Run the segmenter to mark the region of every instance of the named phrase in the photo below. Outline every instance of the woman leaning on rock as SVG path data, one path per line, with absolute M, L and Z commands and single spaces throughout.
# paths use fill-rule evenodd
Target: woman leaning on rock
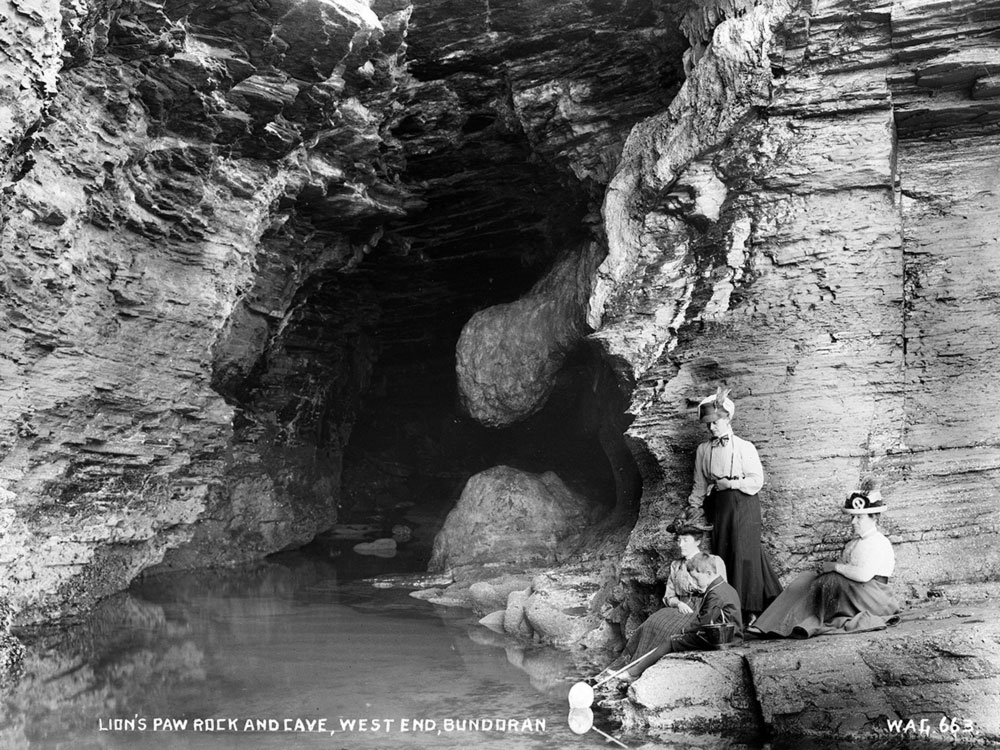
M 763 469 L 755 445 L 733 434 L 731 421 L 736 409 L 728 390 L 720 387 L 715 394 L 702 400 L 699 405 L 699 420 L 707 426 L 712 439 L 699 444 L 695 458 L 693 489 L 689 497 L 689 518 L 713 524 L 711 551 L 725 561 L 730 583 L 738 592 L 744 613 L 744 621 L 761 612 L 781 591 L 781 585 L 761 547 L 761 510 L 758 495 L 764 483 Z
M 670 561 L 661 608 L 649 616 L 629 639 L 619 657 L 595 678 L 617 671 L 638 656 L 648 655 L 650 651 L 658 652 L 634 666 L 622 679 L 626 680 L 639 674 L 658 659 L 661 654 L 670 652 L 672 639 L 689 631 L 696 622 L 698 612 L 704 596 L 686 564 L 700 554 L 704 536 L 711 528 L 679 518 L 666 527 L 667 531 L 676 535 L 678 557 Z M 711 579 L 718 578 L 724 582 L 728 579 L 724 560 L 711 554 L 712 570 Z
M 836 561 L 824 561 L 817 569 L 801 573 L 757 620 L 752 632 L 763 636 L 804 638 L 824 634 L 851 633 L 881 629 L 898 622 L 899 605 L 889 585 L 895 566 L 895 558 L 891 543 L 879 528 L 879 520 L 886 507 L 874 479 L 866 477 L 858 491 L 850 494 L 841 510 L 850 516 L 853 537 Z

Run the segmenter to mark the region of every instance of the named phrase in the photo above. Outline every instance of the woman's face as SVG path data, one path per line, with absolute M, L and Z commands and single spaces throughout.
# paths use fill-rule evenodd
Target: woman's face
M 852 529 L 855 535 L 860 537 L 870 529 L 876 525 L 876 521 L 871 515 L 865 514 L 859 514 L 857 515 L 852 515 L 851 522 Z
M 713 438 L 720 437 L 729 433 L 731 429 L 731 420 L 727 417 L 721 417 L 709 423 L 708 424 L 708 429 Z
M 682 556 L 686 559 L 692 557 L 700 552 L 700 549 L 697 540 L 692 536 L 687 534 L 683 534 L 677 536 L 677 542 Z

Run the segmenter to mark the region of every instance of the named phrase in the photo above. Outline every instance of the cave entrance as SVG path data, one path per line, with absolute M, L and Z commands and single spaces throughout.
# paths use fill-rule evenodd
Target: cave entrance
M 624 440 L 626 398 L 617 377 L 592 346 L 582 345 L 570 355 L 560 371 L 551 396 L 541 410 L 516 424 L 500 428 L 485 427 L 463 413 L 457 391 L 453 353 L 411 362 L 389 359 L 376 366 L 372 387 L 366 395 L 345 452 L 339 524 L 371 524 L 373 535 L 400 537 L 400 526 L 408 548 L 404 566 L 425 570 L 434 538 L 471 476 L 499 465 L 537 474 L 552 471 L 572 490 L 597 507 L 602 518 L 621 523 L 632 521 L 640 490 L 638 473 Z
M 654 3 L 624 1 L 547 6 L 521 2 L 490 4 L 417 3 L 403 12 L 390 3 L 372 6 L 386 23 L 344 71 L 345 91 L 358 100 L 349 106 L 325 89 L 300 101 L 305 111 L 338 109 L 338 132 L 324 130 L 317 145 L 348 183 L 317 185 L 287 198 L 289 248 L 314 247 L 322 259 L 334 243 L 346 248 L 342 265 L 324 270 L 302 287 L 297 304 L 310 349 L 333 354 L 317 365 L 300 360 L 285 368 L 285 353 L 270 358 L 263 376 L 281 422 L 300 424 L 295 405 L 282 407 L 282 380 L 302 379 L 324 412 L 322 422 L 293 437 L 303 443 L 315 440 L 328 474 L 314 482 L 338 502 L 338 524 L 372 518 L 383 534 L 407 519 L 425 548 L 470 475 L 504 463 L 528 472 L 554 471 L 572 488 L 624 525 L 639 496 L 638 475 L 624 440 L 626 400 L 621 383 L 597 351 L 584 343 L 569 354 L 545 407 L 516 425 L 499 429 L 482 428 L 461 412 L 455 382 L 455 344 L 463 327 L 475 311 L 521 298 L 571 248 L 603 244 L 599 205 L 632 125 L 666 108 L 684 79 L 682 56 L 688 44 L 675 19 Z M 249 430 L 250 448 L 271 443 Z M 352 322 L 344 319 L 354 299 L 361 300 Z M 284 321 L 269 323 L 270 330 L 292 331 Z M 364 53 L 375 57 L 358 69 Z

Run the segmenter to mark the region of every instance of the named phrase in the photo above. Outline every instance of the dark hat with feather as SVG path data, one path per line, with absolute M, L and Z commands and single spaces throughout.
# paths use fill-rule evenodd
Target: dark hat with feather
M 701 513 L 694 509 L 689 509 L 689 511 L 675 518 L 670 524 L 666 526 L 666 531 L 678 535 L 699 535 L 712 530 L 713 526 L 707 523 Z
M 728 397 L 732 389 L 724 388 L 719 386 L 715 394 L 704 399 L 699 404 L 699 421 L 706 423 L 711 422 L 723 417 L 732 418 L 735 412 L 735 403 Z
M 846 513 L 857 515 L 883 513 L 887 507 L 883 504 L 881 492 L 878 488 L 878 483 L 875 477 L 868 475 L 863 478 L 857 491 L 853 492 L 846 500 L 842 509 Z

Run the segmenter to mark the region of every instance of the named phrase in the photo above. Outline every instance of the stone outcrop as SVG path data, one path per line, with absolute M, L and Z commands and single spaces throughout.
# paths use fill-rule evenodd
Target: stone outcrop
M 544 405 L 569 354 L 580 342 L 586 332 L 584 309 L 590 286 L 589 281 L 600 259 L 599 247 L 592 243 L 583 252 L 563 257 L 550 273 L 528 294 L 513 302 L 487 308 L 475 314 L 464 327 L 456 348 L 456 371 L 459 390 L 466 411 L 479 422 L 491 426 L 500 426 L 523 420 Z
M 763 491 L 765 543 L 783 576 L 841 549 L 847 531 L 836 509 L 864 472 L 879 475 L 890 509 L 885 522 L 897 552 L 899 590 L 924 591 L 929 583 L 987 580 L 1000 570 L 995 541 L 1000 519 L 994 498 L 1000 460 L 995 424 L 976 403 L 995 400 L 995 381 L 985 371 L 996 347 L 995 275 L 997 194 L 997 100 L 989 101 L 985 51 L 971 39 L 1000 29 L 1000 7 L 995 3 L 942 6 L 899 1 L 870 4 L 825 0 L 811 4 L 765 2 L 739 9 L 717 2 L 708 28 L 692 25 L 687 81 L 667 110 L 634 128 L 606 196 L 603 212 L 609 247 L 589 304 L 593 336 L 636 380 L 629 437 L 644 477 L 643 505 L 623 563 L 625 579 L 635 582 L 628 608 L 643 609 L 654 578 L 655 550 L 670 545 L 662 524 L 677 513 L 690 489 L 694 447 L 705 437 L 691 407 L 720 383 L 734 389 L 737 431 L 757 444 L 768 477 Z
M 455 507 L 449 514 L 442 529 L 436 537 L 429 567 L 431 571 L 490 562 L 515 565 L 542 565 L 557 562 L 563 542 L 591 520 L 592 510 L 586 499 L 574 494 L 554 472 L 537 475 L 504 466 L 499 466 L 471 477 Z
M 523 612 L 523 620 L 532 637 L 544 642 L 566 647 L 580 647 L 598 650 L 618 646 L 617 635 L 607 622 L 609 588 L 608 583 L 610 570 L 606 564 L 602 566 L 599 559 L 589 559 L 581 563 L 543 572 L 534 578 L 520 605 Z M 512 609 L 509 600 L 507 614 Z
M 671 655 L 647 670 L 629 689 L 629 701 L 615 703 L 614 711 L 626 730 L 668 737 L 673 733 L 732 733 L 748 739 L 766 736 L 837 738 L 842 741 L 901 741 L 922 738 L 941 742 L 994 743 L 1000 740 L 1000 705 L 997 688 L 1000 677 L 1000 630 L 995 623 L 995 607 L 983 601 L 956 606 L 933 606 L 908 613 L 902 625 L 872 634 L 822 637 L 804 641 L 752 642 L 732 650 Z
M 735 733 L 745 738 L 762 737 L 764 727 L 755 705 L 754 687 L 746 678 L 745 654 L 733 651 L 673 656 L 650 668 L 629 690 L 629 703 L 621 703 L 623 728 L 627 731 L 640 731 L 703 734 Z
M 126 585 L 139 571 L 161 562 L 169 550 L 188 545 L 171 563 L 219 563 L 254 557 L 309 538 L 335 518 L 340 451 L 373 357 L 346 301 L 305 317 L 300 308 L 322 271 L 349 266 L 365 244 L 348 238 L 363 219 L 402 213 L 407 197 L 358 164 L 371 159 L 381 116 L 360 101 L 391 88 L 400 39 L 391 39 L 399 18 L 346 0 L 342 3 L 290 3 L 246 16 L 172 3 L 21 3 L 10 27 L 14 52 L 3 69 L 26 89 L 4 120 L 5 181 L 2 285 L 2 463 L 4 530 L 3 591 L 21 620 L 56 617 Z M 322 206 L 339 211 L 338 226 L 315 227 L 312 218 Z M 335 148 L 324 125 L 337 122 Z M 292 399 L 282 387 L 296 382 Z M 320 320 L 328 335 L 315 336 Z

